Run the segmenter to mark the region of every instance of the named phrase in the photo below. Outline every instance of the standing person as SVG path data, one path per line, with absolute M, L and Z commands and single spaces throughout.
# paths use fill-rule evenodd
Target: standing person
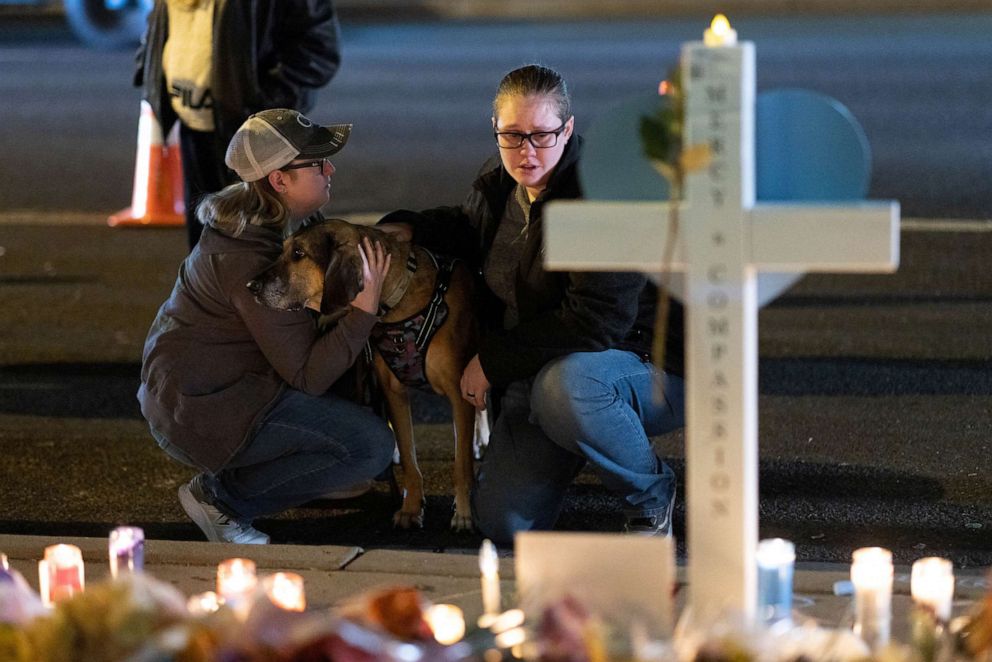
M 178 121 L 185 190 L 186 223 L 190 249 L 198 242 L 202 228 L 195 209 L 203 194 L 215 192 L 238 180 L 224 165 L 225 149 L 236 130 L 249 115 L 267 108 L 286 107 L 305 113 L 312 109 L 316 90 L 329 82 L 340 65 L 338 20 L 331 0 L 156 0 L 148 19 L 147 31 L 137 55 L 135 85 L 140 87 L 165 133 Z
M 493 104 L 492 130 L 500 153 L 484 165 L 463 205 L 415 213 L 402 211 L 386 216 L 381 222 L 409 223 L 414 241 L 469 260 L 482 276 L 488 297 L 481 306 L 484 335 L 478 352 L 465 369 L 461 381 L 462 395 L 480 410 L 490 405 L 496 413 L 490 444 L 480 466 L 472 504 L 477 526 L 485 536 L 508 544 L 516 531 L 553 528 L 561 510 L 566 489 L 586 462 L 594 469 L 606 487 L 623 500 L 626 532 L 649 535 L 670 535 L 676 483 L 672 470 L 655 455 L 649 438 L 684 426 L 682 308 L 673 301 L 667 332 L 664 372 L 656 369 L 649 359 L 658 292 L 643 275 L 633 273 L 551 272 L 544 268 L 542 212 L 547 201 L 581 197 L 577 168 L 581 151 L 565 81 L 557 72 L 544 66 L 528 65 L 509 72 L 499 84 Z M 663 385 L 664 400 L 655 402 L 653 391 L 656 380 Z
M 376 319 L 381 288 L 390 261 L 381 245 L 365 243 L 362 252 L 364 289 L 355 297 L 347 314 L 328 332 L 319 336 L 314 319 L 306 310 L 277 311 L 256 302 L 250 282 L 281 254 L 284 233 L 313 214 L 329 200 L 330 179 L 336 170 L 327 158 L 341 149 L 350 134 L 350 125 L 317 126 L 294 110 L 276 108 L 250 116 L 233 137 L 225 160 L 243 181 L 206 196 L 197 212 L 205 227 L 201 240 L 184 262 L 171 295 L 158 312 L 145 342 L 138 400 L 155 439 L 169 456 L 202 472 L 178 490 L 181 506 L 211 542 L 266 543 L 270 537 L 252 527 L 253 518 L 278 512 L 378 475 L 390 463 L 395 440 L 383 420 L 357 404 L 326 392 L 361 354 Z

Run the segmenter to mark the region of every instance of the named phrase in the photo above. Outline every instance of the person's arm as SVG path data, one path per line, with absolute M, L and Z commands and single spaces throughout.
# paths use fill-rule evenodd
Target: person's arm
M 535 375 L 549 360 L 577 351 L 600 351 L 612 348 L 626 337 L 636 322 L 639 296 L 647 281 L 643 274 L 610 272 L 569 272 L 565 296 L 559 306 L 504 332 L 487 335 L 479 348 L 479 361 L 487 379 L 493 386 L 505 386 L 513 381 Z
M 363 289 L 355 298 L 348 312 L 326 333 L 319 336 L 314 322 L 309 313 L 302 311 L 282 311 L 271 309 L 255 301 L 254 296 L 246 287 L 235 287 L 231 299 L 256 343 L 278 374 L 293 388 L 314 395 L 323 394 L 336 382 L 361 354 L 370 332 L 378 319 L 373 312 L 378 307 L 382 284 L 389 269 L 390 260 L 380 243 L 373 246 L 367 238 L 359 250 L 363 263 Z
M 319 88 L 327 84 L 336 73 L 340 65 L 340 31 L 338 19 L 331 0 L 277 0 L 275 18 L 277 25 L 273 26 L 273 43 L 278 52 L 278 60 L 264 75 L 270 84 L 282 82 L 288 89 Z

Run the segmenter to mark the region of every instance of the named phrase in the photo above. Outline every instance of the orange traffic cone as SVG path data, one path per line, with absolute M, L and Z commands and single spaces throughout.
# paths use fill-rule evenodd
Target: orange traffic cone
M 163 135 L 161 126 L 147 101 L 142 100 L 138 131 L 136 160 L 132 201 L 132 206 L 108 217 L 108 224 L 113 227 L 120 226 L 181 226 L 185 224 L 182 169 L 178 138 L 178 124 L 174 125 L 167 142 L 163 145 Z

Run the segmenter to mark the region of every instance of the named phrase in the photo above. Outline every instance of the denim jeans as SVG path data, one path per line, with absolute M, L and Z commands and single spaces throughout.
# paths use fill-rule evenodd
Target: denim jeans
M 515 382 L 506 389 L 472 496 L 473 513 L 479 530 L 494 541 L 509 544 L 517 531 L 552 529 L 560 513 L 566 489 L 587 462 L 607 488 L 622 499 L 627 517 L 650 516 L 664 512 L 674 497 L 676 481 L 672 470 L 655 455 L 649 438 L 684 426 L 684 379 L 660 372 L 632 352 L 609 350 L 601 352 L 572 353 L 548 363 L 533 380 Z M 655 374 L 662 379 L 664 398 L 659 403 L 654 400 Z
M 202 473 L 201 483 L 208 499 L 229 516 L 247 520 L 284 511 L 333 491 L 377 476 L 390 464 L 396 442 L 385 421 L 364 407 L 335 395 L 313 396 L 291 389 L 286 390 L 246 443 L 218 473 Z M 175 459 L 184 460 L 170 452 Z

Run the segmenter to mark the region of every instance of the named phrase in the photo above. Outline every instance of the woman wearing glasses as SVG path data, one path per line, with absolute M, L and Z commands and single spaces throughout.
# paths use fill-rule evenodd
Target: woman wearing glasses
M 565 81 L 554 69 L 530 64 L 508 73 L 499 84 L 493 104 L 493 132 L 500 153 L 484 165 L 466 201 L 459 207 L 392 212 L 381 223 L 408 223 L 415 242 L 467 259 L 478 271 L 485 286 L 481 309 L 483 337 L 479 350 L 462 374 L 462 395 L 480 410 L 490 406 L 495 418 L 491 440 L 479 470 L 471 505 L 480 532 L 500 542 L 511 542 L 515 531 L 553 528 L 562 508 L 565 492 L 580 469 L 588 463 L 609 490 L 622 499 L 626 532 L 647 535 L 670 535 L 676 482 L 672 471 L 655 455 L 649 438 L 683 426 L 682 311 L 674 302 L 667 333 L 665 371 L 656 371 L 649 360 L 658 291 L 643 275 L 630 273 L 551 272 L 544 269 L 542 211 L 547 201 L 581 197 L 577 171 L 581 150 Z M 655 403 L 652 386 L 657 379 L 663 384 L 664 400 Z
M 226 163 L 243 180 L 203 199 L 196 212 L 205 227 L 200 241 L 184 261 L 170 298 L 162 305 L 146 339 L 138 398 L 154 438 L 169 456 L 201 472 L 179 490 L 180 505 L 210 541 L 267 544 L 270 537 L 251 526 L 254 518 L 275 513 L 377 476 L 390 462 L 395 440 L 383 420 L 353 402 L 326 393 L 362 352 L 376 318 L 382 283 L 390 263 L 380 244 L 363 246 L 364 290 L 353 299 L 349 312 L 328 332 L 319 336 L 313 317 L 305 310 L 277 311 L 257 303 L 248 283 L 281 254 L 284 233 L 315 214 L 329 199 L 330 179 L 336 170 L 326 158 L 342 149 L 350 133 L 350 125 L 318 126 L 295 110 L 277 109 L 254 114 L 238 129 L 227 150 Z

